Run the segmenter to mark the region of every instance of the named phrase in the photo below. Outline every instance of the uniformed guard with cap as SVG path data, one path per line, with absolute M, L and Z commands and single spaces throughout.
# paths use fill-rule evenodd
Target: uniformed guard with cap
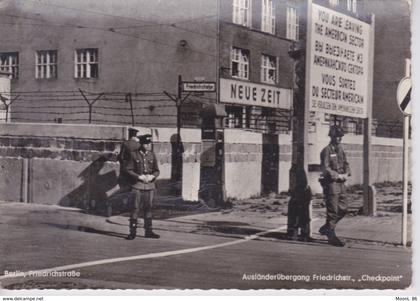
M 350 169 L 344 150 L 340 143 L 344 133 L 340 127 L 336 126 L 332 126 L 329 131 L 330 141 L 329 145 L 324 148 L 321 153 L 321 166 L 322 174 L 320 180 L 325 196 L 327 213 L 326 222 L 319 230 L 319 233 L 328 237 L 329 244 L 336 246 L 343 246 L 346 244 L 338 238 L 335 233 L 335 229 L 337 224 L 345 215 L 347 211 L 347 204 L 345 183 L 350 175 Z
M 131 240 L 136 237 L 137 223 L 140 208 L 142 206 L 144 218 L 145 237 L 152 238 L 159 238 L 160 236 L 152 231 L 152 204 L 154 196 L 155 186 L 155 180 L 160 174 L 156 157 L 152 150 L 152 135 L 148 134 L 146 135 L 139 136 L 140 148 L 131 153 L 131 160 L 129 160 L 125 168 L 127 173 L 130 177 L 130 181 L 133 194 L 133 204 L 129 222 L 130 222 L 129 226 L 130 232 L 127 239 Z
M 138 135 L 139 133 L 138 129 L 134 128 L 128 128 L 128 140 L 124 141 L 121 146 L 117 158 L 119 162 L 120 166 L 120 170 L 118 180 L 119 189 L 113 192 L 111 196 L 106 200 L 107 208 L 107 215 L 108 217 L 112 216 L 113 206 L 113 202 L 124 198 L 131 197 L 130 192 L 131 192 L 130 177 L 127 173 L 126 168 L 127 163 L 131 160 L 131 152 L 139 150 L 140 146 Z
M 140 144 L 138 135 L 139 131 L 134 128 L 128 128 L 128 140 L 123 142 L 121 146 L 120 151 L 118 155 L 118 160 L 120 164 L 120 172 L 118 182 L 120 189 L 125 191 L 130 189 L 130 177 L 126 171 L 126 165 L 131 159 L 131 153 L 138 150 L 140 148 Z

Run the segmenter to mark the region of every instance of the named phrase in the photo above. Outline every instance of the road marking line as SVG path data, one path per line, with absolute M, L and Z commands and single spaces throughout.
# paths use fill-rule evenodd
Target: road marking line
M 12 278 L 16 278 L 25 277 L 32 275 L 41 274 L 47 274 L 53 272 L 78 269 L 93 266 L 121 262 L 153 258 L 157 258 L 177 255 L 197 252 L 234 245 L 250 241 L 255 239 L 261 236 L 269 233 L 283 230 L 287 228 L 287 226 L 282 226 L 277 228 L 265 231 L 260 232 L 252 235 L 247 236 L 243 238 L 228 242 L 218 244 L 172 251 L 159 252 L 133 256 L 115 258 L 100 260 L 68 265 L 39 270 L 23 272 L 16 274 L 4 275 L 0 276 L 0 280 Z

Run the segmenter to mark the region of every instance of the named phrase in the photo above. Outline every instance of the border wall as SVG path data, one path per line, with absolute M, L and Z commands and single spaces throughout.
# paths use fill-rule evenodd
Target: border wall
M 92 200 L 100 202 L 107 198 L 117 187 L 119 164 L 115 159 L 121 144 L 127 138 L 128 126 L 45 124 L 13 124 L 0 124 L 0 200 L 46 204 L 54 204 L 73 207 L 82 207 Z M 272 191 L 277 192 L 288 191 L 292 149 L 291 134 L 268 135 L 237 129 L 224 129 L 223 163 L 224 187 L 227 197 L 236 198 L 245 198 Z M 200 169 L 203 145 L 200 129 L 181 129 L 182 153 L 178 156 L 176 152 L 177 132 L 175 128 L 139 128 L 142 132 L 153 133 L 154 147 L 159 163 L 161 174 L 157 183 L 157 198 L 169 200 L 181 198 L 186 201 L 195 201 L 199 200 L 200 182 Z M 373 182 L 402 181 L 402 139 L 372 137 L 372 165 L 371 174 Z M 352 171 L 352 177 L 349 184 L 361 184 L 363 176 L 362 155 L 362 136 L 344 136 L 343 144 L 347 152 Z M 310 184 L 314 192 L 322 192 L 318 182 L 319 172 L 319 164 L 316 160 L 321 150 L 328 142 L 327 138 L 309 146 L 312 156 L 309 176 Z

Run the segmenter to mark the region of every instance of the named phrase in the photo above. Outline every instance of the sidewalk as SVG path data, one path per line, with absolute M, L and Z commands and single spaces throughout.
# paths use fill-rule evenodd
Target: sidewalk
M 238 237 L 250 235 L 269 230 L 280 228 L 276 237 L 284 240 L 287 227 L 287 200 L 283 199 L 276 208 L 263 203 L 259 207 L 255 204 L 250 206 L 255 210 L 247 210 L 239 205 L 235 206 L 231 209 L 224 209 L 214 212 L 193 213 L 167 210 L 160 208 L 154 209 L 154 227 L 159 230 Z M 401 225 L 402 213 L 379 211 L 376 216 L 368 216 L 349 214 L 337 225 L 336 232 L 338 236 L 349 242 L 372 245 L 392 245 L 397 246 L 401 244 Z M 325 223 L 325 208 L 318 208 L 314 207 L 312 218 L 312 237 L 317 240 L 327 240 L 318 233 L 318 229 Z M 128 225 L 128 214 L 106 218 L 108 223 L 123 225 Z M 408 245 L 411 246 L 411 214 L 408 214 Z M 142 228 L 142 222 L 140 218 L 138 227 Z
M 153 210 L 154 220 L 154 228 L 158 231 L 165 231 L 177 233 L 192 233 L 196 234 L 239 238 L 270 230 L 277 229 L 276 235 L 267 236 L 263 239 L 285 239 L 287 227 L 287 213 L 288 195 L 280 194 L 242 200 L 231 200 L 231 209 L 213 209 L 201 202 L 192 203 L 179 200 L 157 200 L 158 207 Z M 401 242 L 401 199 L 395 187 L 378 188 L 378 213 L 375 217 L 359 215 L 359 209 L 362 204 L 360 192 L 356 190 L 349 194 L 349 213 L 338 225 L 336 231 L 337 235 L 350 243 L 377 245 L 398 246 Z M 35 224 L 39 222 L 30 212 L 39 212 L 47 219 L 43 222 L 56 226 L 64 223 L 70 227 L 81 227 L 83 231 L 95 230 L 104 231 L 110 231 L 124 238 L 128 231 L 128 213 L 106 217 L 86 213 L 79 209 L 47 205 L 0 202 L 0 211 L 4 217 L 3 224 L 8 225 L 8 220 L 19 218 L 19 223 L 27 224 L 31 222 Z M 312 231 L 312 238 L 325 241 L 326 237 L 319 235 L 317 230 L 325 221 L 326 210 L 323 204 L 322 197 L 318 195 L 313 198 Z M 408 245 L 411 246 L 411 214 L 408 214 Z M 139 219 L 139 228 L 142 228 L 143 219 Z M 139 236 L 143 235 L 143 229 L 139 229 Z

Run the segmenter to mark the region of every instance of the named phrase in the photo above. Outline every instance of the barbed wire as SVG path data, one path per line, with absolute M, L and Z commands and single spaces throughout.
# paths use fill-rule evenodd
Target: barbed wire
M 0 93 L 13 99 L 12 106 L 3 100 L 0 103 L 0 120 L 10 122 L 92 123 L 120 124 L 129 125 L 143 125 L 176 126 L 177 114 L 176 103 L 162 92 L 133 93 L 127 92 L 107 92 L 103 93 L 84 91 L 68 91 L 14 91 L 10 93 Z M 229 114 L 224 121 L 224 126 L 230 128 L 239 128 L 266 133 L 287 133 L 291 131 L 291 121 L 292 115 L 290 110 L 282 109 L 271 109 L 245 114 Z M 201 126 L 201 114 L 188 106 L 203 105 L 216 102 L 214 97 L 198 94 L 193 94 L 181 105 L 181 126 Z M 372 125 L 372 134 L 379 137 L 401 138 L 403 125 L 401 121 L 373 120 Z M 357 118 L 337 117 L 332 115 L 331 119 L 340 122 L 345 132 L 359 135 L 363 134 L 363 120 Z M 2 111 L 4 115 L 7 108 L 9 115 L 4 118 Z M 351 127 L 348 121 L 352 122 Z

